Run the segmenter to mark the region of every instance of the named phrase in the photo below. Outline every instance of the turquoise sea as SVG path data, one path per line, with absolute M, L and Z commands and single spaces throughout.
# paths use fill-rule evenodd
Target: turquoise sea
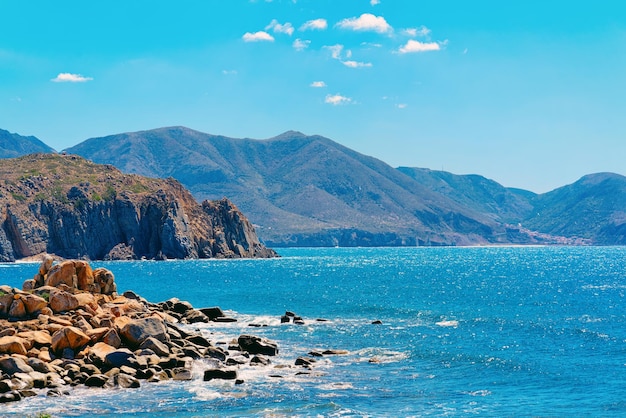
M 473 248 L 343 248 L 278 250 L 283 258 L 264 260 L 212 260 L 152 262 L 93 262 L 114 271 L 120 292 L 131 289 L 154 303 L 174 297 L 190 301 L 195 307 L 220 306 L 239 321 L 235 324 L 193 324 L 215 342 L 227 342 L 244 332 L 267 337 L 279 343 L 280 353 L 269 366 L 243 368 L 240 373 L 246 383 L 236 386 L 230 381 L 202 382 L 201 373 L 206 364 L 196 364 L 197 376 L 192 382 L 143 383 L 141 389 L 109 390 L 80 388 L 63 398 L 46 398 L 45 393 L 22 402 L 0 405 L 0 416 L 26 416 L 45 411 L 55 417 L 152 416 L 206 417 L 215 416 L 545 416 L 626 416 L 626 247 L 481 247 Z M 37 272 L 37 264 L 1 264 L 0 282 L 18 287 Z M 321 357 L 309 374 L 300 374 L 293 361 L 311 350 L 344 349 L 349 354 Z M 280 324 L 280 316 L 288 309 L 303 317 L 306 325 Z

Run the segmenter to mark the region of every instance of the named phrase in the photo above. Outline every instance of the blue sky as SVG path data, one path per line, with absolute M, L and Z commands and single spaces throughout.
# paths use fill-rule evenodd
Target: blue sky
M 91 137 L 176 125 L 232 137 L 268 138 L 289 130 L 323 135 L 362 153 L 378 158 L 390 164 L 441 169 L 459 174 L 481 174 L 504 185 L 542 192 L 573 182 L 583 175 L 606 170 L 626 175 L 626 1 L 532 1 L 309 0 L 97 1 L 0 1 L 0 128 L 24 135 L 34 135 L 56 149 L 64 149 Z

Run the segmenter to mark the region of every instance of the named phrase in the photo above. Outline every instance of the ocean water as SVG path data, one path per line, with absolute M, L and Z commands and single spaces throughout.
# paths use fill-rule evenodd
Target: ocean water
M 282 258 L 267 260 L 212 260 L 152 262 L 93 262 L 114 271 L 120 292 L 131 289 L 154 303 L 175 296 L 191 302 L 195 307 L 220 306 L 239 321 L 232 324 L 194 324 L 190 329 L 198 329 L 215 342 L 225 343 L 245 332 L 266 337 L 279 343 L 280 352 L 269 367 L 243 367 L 239 373 L 246 383 L 236 386 L 230 381 L 202 382 L 202 371 L 209 364 L 197 362 L 194 381 L 143 384 L 141 389 L 109 390 L 80 388 L 61 398 L 46 398 L 45 393 L 18 403 L 0 405 L 0 416 L 30 416 L 44 411 L 58 417 L 130 416 L 134 417 L 293 416 L 626 416 L 626 247 L 481 247 L 477 248 L 368 248 L 280 249 Z M 18 287 L 37 272 L 37 264 L 0 264 L 0 282 Z M 293 366 L 295 359 L 313 350 L 344 349 L 348 354 L 321 357 L 310 371 Z M 306 325 L 280 324 L 280 316 L 288 309 L 305 318 Z

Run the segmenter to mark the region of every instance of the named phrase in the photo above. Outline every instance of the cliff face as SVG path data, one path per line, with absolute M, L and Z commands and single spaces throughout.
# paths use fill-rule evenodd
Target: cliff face
M 227 201 L 197 203 L 189 192 L 173 179 L 161 180 L 123 174 L 111 166 L 96 165 L 79 157 L 50 154 L 37 154 L 3 161 L 0 174 L 0 261 L 10 261 L 47 252 L 66 258 L 111 259 L 131 259 L 268 257 L 277 255 L 260 243 L 252 226 L 241 212 L 231 203 Z

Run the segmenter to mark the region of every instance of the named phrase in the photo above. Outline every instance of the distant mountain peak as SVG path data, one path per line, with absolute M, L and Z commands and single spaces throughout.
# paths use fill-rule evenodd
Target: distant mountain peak
M 34 136 L 24 136 L 4 130 L 0 129 L 0 158 L 11 158 L 33 153 L 55 153 L 56 151 Z
M 309 136 L 299 131 L 293 130 L 289 130 L 287 131 L 274 137 L 270 138 L 270 140 L 277 140 L 296 139 L 305 138 Z

